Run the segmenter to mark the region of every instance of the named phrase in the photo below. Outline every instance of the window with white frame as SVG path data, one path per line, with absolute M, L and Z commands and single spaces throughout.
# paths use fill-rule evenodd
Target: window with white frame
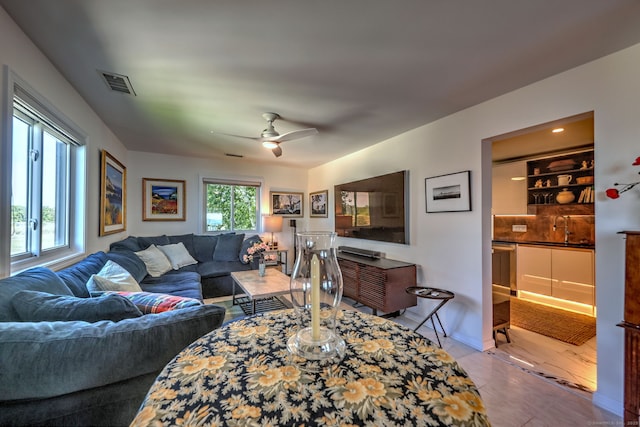
M 10 118 L 5 117 L 4 121 L 9 120 L 8 149 L 4 151 L 2 165 L 9 173 L 3 174 L 3 179 L 10 179 L 9 227 L 10 241 L 9 254 L 12 272 L 37 265 L 49 265 L 83 251 L 84 237 L 84 137 L 68 120 L 45 100 L 24 84 L 15 82 L 8 89 L 13 95 Z
M 205 179 L 203 183 L 204 193 L 204 232 L 245 231 L 258 231 L 260 190 L 261 186 L 260 182 L 218 180 L 214 179 Z

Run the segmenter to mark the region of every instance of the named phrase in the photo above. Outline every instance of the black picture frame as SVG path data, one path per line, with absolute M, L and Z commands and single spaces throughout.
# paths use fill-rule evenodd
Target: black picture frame
M 425 191 L 426 213 L 453 212 L 472 211 L 471 201 L 470 186 L 471 181 L 470 170 L 431 177 L 425 178 Z

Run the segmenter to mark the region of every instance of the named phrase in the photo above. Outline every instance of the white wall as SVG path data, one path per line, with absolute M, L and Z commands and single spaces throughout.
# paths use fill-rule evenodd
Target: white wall
M 307 173 L 305 169 L 287 167 L 258 165 L 242 159 L 231 158 L 223 160 L 173 156 L 142 152 L 130 151 L 127 160 L 127 195 L 128 217 L 127 234 L 139 236 L 165 234 L 202 233 L 202 178 L 221 178 L 258 181 L 262 182 L 261 207 L 262 214 L 270 214 L 269 191 L 289 191 L 305 193 L 304 205 L 306 214 L 308 210 Z M 142 178 L 186 180 L 186 221 L 142 221 Z M 283 223 L 283 232 L 273 234 L 280 246 L 290 250 L 289 259 L 293 259 L 293 232 L 286 219 Z M 299 221 L 298 230 L 304 229 L 306 221 L 302 218 L 295 218 Z M 270 234 L 262 234 L 270 239 Z
M 482 143 L 483 139 L 588 111 L 595 111 L 596 205 L 596 245 L 598 389 L 593 398 L 595 404 L 622 415 L 623 387 L 623 330 L 616 325 L 623 317 L 624 259 L 624 244 L 618 230 L 640 229 L 640 191 L 634 189 L 617 200 L 608 200 L 603 191 L 615 182 L 638 181 L 637 169 L 630 165 L 640 153 L 640 78 L 640 44 L 630 48 L 457 113 L 351 155 L 310 170 L 309 189 L 332 188 L 336 184 L 402 169 L 410 170 L 411 192 L 411 245 L 400 245 L 342 238 L 340 243 L 383 251 L 390 257 L 419 264 L 419 283 L 449 289 L 456 293 L 456 298 L 443 309 L 443 322 L 453 337 L 481 350 L 493 345 L 491 338 L 490 284 L 491 170 L 490 147 Z M 472 174 L 472 212 L 425 214 L 424 178 L 469 169 Z M 431 306 L 420 300 L 418 306 L 407 313 L 417 319 L 425 316 Z M 331 229 L 330 221 L 311 219 L 311 225 Z
M 0 8 L 0 64 L 6 65 L 15 73 L 71 120 L 88 136 L 86 149 L 87 169 L 88 173 L 86 181 L 86 249 L 88 253 L 107 248 L 109 243 L 122 238 L 122 233 L 101 238 L 98 237 L 99 222 L 100 150 L 105 149 L 120 160 L 126 159 L 127 151 L 124 146 L 113 134 L 48 60 L 24 34 L 2 8 Z M 0 173 L 0 188 L 4 192 L 8 188 Z M 3 267 L 0 262 L 0 277 L 8 272 L 8 264 Z M 1 88 L 2 98 L 6 97 L 4 83 Z M 119 96 L 107 94 L 104 96 Z M 1 239 L 7 244 L 7 239 Z

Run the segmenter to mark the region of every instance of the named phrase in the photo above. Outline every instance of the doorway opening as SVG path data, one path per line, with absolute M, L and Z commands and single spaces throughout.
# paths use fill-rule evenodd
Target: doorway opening
M 595 325 L 597 310 L 595 298 L 595 266 L 594 153 L 594 112 L 588 112 L 486 139 L 482 142 L 490 144 L 492 169 L 491 203 L 492 275 L 493 314 L 496 348 L 492 352 L 497 356 L 530 372 L 541 375 L 584 393 L 596 391 L 596 373 L 597 363 Z M 510 303 L 505 319 L 505 299 Z

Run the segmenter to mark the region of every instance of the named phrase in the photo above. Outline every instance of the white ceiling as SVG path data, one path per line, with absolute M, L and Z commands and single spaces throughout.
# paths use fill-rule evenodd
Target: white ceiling
M 228 0 L 0 0 L 0 4 L 49 58 L 130 150 L 213 158 L 228 153 L 243 155 L 245 159 L 291 166 L 311 167 L 356 151 L 475 104 L 640 42 L 640 0 L 321 0 Z M 258 136 L 266 124 L 260 114 L 269 111 L 280 113 L 284 120 L 274 123 L 280 133 L 311 126 L 319 128 L 319 135 L 282 143 L 284 155 L 278 158 L 254 141 L 225 136 L 219 133 Z M 137 97 L 110 92 L 96 70 L 104 70 L 129 76 Z

